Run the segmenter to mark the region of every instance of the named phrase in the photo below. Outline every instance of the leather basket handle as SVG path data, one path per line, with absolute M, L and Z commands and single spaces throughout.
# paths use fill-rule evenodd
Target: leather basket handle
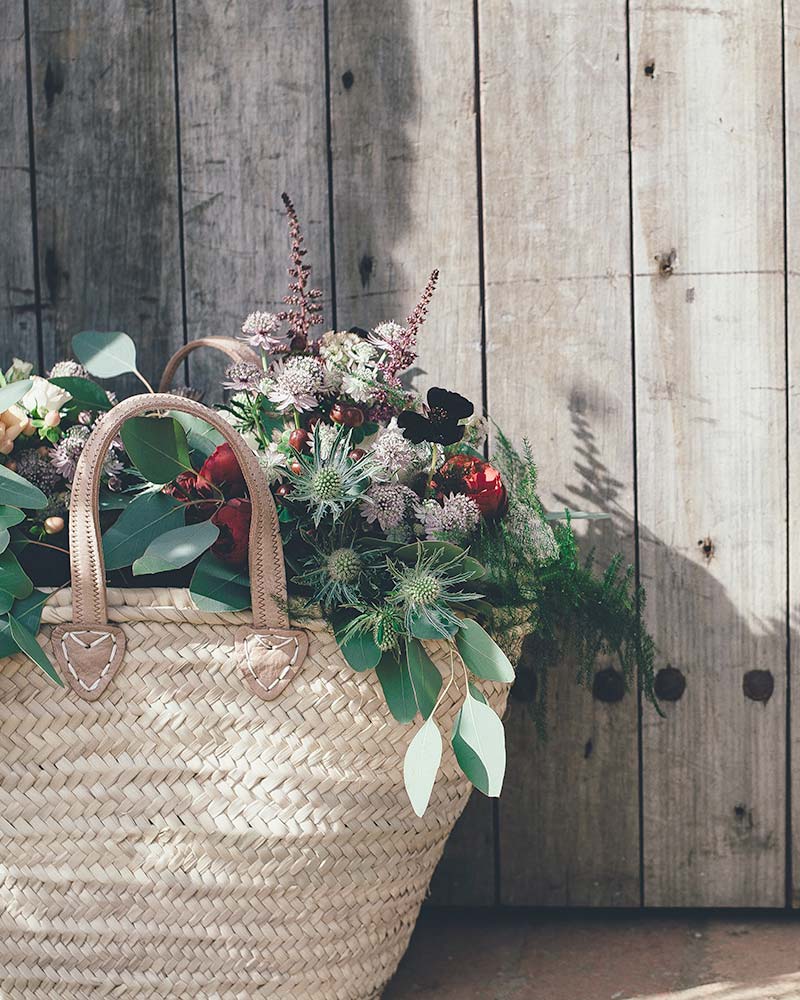
M 242 438 L 216 411 L 183 397 L 158 393 L 130 397 L 102 416 L 89 437 L 79 459 L 72 486 L 69 523 L 73 624 L 53 629 L 54 653 L 67 672 L 67 679 L 79 695 L 92 701 L 104 691 L 121 661 L 126 640 L 121 628 L 108 624 L 104 563 L 99 528 L 99 492 L 102 463 L 110 445 L 127 419 L 153 411 L 180 411 L 201 419 L 215 428 L 231 446 L 243 473 L 252 505 L 249 541 L 249 560 L 253 625 L 239 628 L 235 640 L 246 665 L 245 676 L 255 694 L 267 699 L 276 697 L 299 667 L 307 651 L 307 634 L 289 628 L 285 569 L 277 513 L 271 492 L 257 458 Z
M 241 341 L 228 337 L 207 337 L 196 339 L 188 342 L 181 347 L 171 356 L 166 365 L 159 384 L 158 392 L 168 392 L 176 372 L 183 360 L 194 351 L 200 348 L 209 348 L 214 349 L 224 354 L 233 362 L 247 362 L 260 365 L 259 357 L 254 351 Z

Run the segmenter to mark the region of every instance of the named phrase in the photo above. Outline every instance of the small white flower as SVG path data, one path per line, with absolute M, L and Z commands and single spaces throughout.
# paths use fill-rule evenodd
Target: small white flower
M 33 363 L 22 361 L 21 359 L 14 357 L 10 368 L 5 372 L 5 378 L 8 383 L 12 382 L 24 380 L 30 377 L 33 367 Z
M 371 344 L 356 333 L 329 331 L 320 340 L 319 352 L 321 357 L 333 367 L 346 368 L 354 365 L 362 365 L 374 360 L 376 351 Z
M 417 496 L 410 488 L 398 483 L 385 483 L 375 482 L 369 489 L 363 499 L 361 512 L 366 521 L 371 524 L 377 521 L 381 530 L 386 532 L 399 527 L 417 500 Z
M 73 397 L 70 393 L 40 376 L 33 376 L 32 380 L 33 384 L 26 394 L 21 399 L 21 405 L 30 413 L 36 413 L 41 417 L 50 412 L 56 412 Z
M 390 351 L 396 339 L 403 331 L 403 327 L 393 321 L 379 323 L 370 335 L 369 342 L 381 351 Z
M 377 463 L 387 474 L 392 475 L 403 473 L 412 473 L 422 468 L 427 464 L 430 454 L 429 446 L 425 444 L 415 445 L 406 437 L 397 425 L 397 421 L 394 416 L 388 425 L 377 437 L 372 446 L 372 454 Z
M 253 347 L 257 348 L 269 353 L 280 347 L 285 347 L 285 340 L 278 332 L 280 328 L 280 319 L 276 314 L 264 311 L 255 311 L 248 315 L 242 327 L 243 339 Z
M 451 540 L 458 539 L 463 540 L 473 532 L 480 522 L 480 510 L 474 500 L 463 494 L 452 494 L 444 498 L 441 505 L 434 501 L 427 501 L 421 505 L 420 516 L 425 528 L 427 539 L 433 539 L 445 535 Z
M 374 382 L 374 376 L 369 368 L 363 365 L 359 365 L 354 368 L 344 372 L 341 385 L 341 391 L 356 403 L 369 404 L 374 401 L 376 394 L 376 388 Z
M 268 397 L 276 404 L 279 410 L 286 410 L 292 408 L 302 411 L 313 409 L 317 405 L 318 395 L 322 392 L 324 380 L 321 366 L 316 358 L 300 356 L 275 362 L 270 372 L 272 385 L 267 392 Z
M 266 450 L 257 452 L 257 457 L 268 483 L 272 483 L 281 479 L 286 466 L 287 458 L 279 449 L 275 442 L 270 442 Z

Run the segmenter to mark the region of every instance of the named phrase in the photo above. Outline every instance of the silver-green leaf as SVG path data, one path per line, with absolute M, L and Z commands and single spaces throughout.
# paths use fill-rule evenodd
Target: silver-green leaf
M 133 564 L 132 569 L 134 575 L 143 575 L 171 571 L 184 567 L 196 559 L 212 546 L 219 536 L 219 528 L 209 520 L 198 524 L 179 527 L 160 535 L 150 542 L 145 551 Z
M 467 777 L 487 796 L 496 797 L 500 795 L 504 778 L 506 763 L 505 735 L 502 722 L 491 708 L 473 695 L 472 691 L 468 690 L 464 703 L 456 719 L 452 741 L 458 762 Z
M 123 374 L 136 372 L 136 349 L 133 340 L 124 332 L 85 331 L 75 335 L 72 339 L 72 348 L 76 357 L 93 376 L 100 378 L 110 378 Z
M 465 664 L 472 673 L 484 679 L 506 683 L 513 683 L 516 674 L 510 662 L 499 646 L 478 623 L 470 619 L 463 619 L 455 636 L 457 648 Z
M 442 740 L 440 732 L 433 718 L 429 717 L 415 734 L 404 757 L 403 773 L 405 786 L 413 809 L 417 816 L 423 816 L 427 808 L 441 761 L 442 753 Z

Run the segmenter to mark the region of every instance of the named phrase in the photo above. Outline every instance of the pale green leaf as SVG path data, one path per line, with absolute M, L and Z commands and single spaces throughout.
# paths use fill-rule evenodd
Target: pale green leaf
M 434 720 L 431 716 L 423 724 L 414 736 L 404 757 L 403 773 L 405 786 L 414 811 L 418 817 L 423 816 L 427 808 L 437 773 L 440 766 L 442 754 L 442 737 Z
M 68 391 L 72 397 L 67 406 L 71 410 L 106 411 L 111 409 L 112 405 L 103 388 L 95 383 L 83 377 L 65 376 L 52 378 L 48 381 Z
M 72 348 L 76 357 L 93 376 L 100 378 L 110 378 L 123 374 L 136 372 L 136 349 L 133 340 L 123 332 L 84 331 L 75 335 L 72 339 Z
M 128 457 L 146 481 L 157 484 L 167 484 L 183 472 L 192 471 L 186 434 L 182 426 L 172 417 L 140 416 L 128 419 L 122 427 L 121 435 Z
M 146 492 L 139 495 L 131 501 L 103 536 L 102 541 L 105 566 L 108 571 L 128 566 L 144 553 L 151 541 L 160 535 L 184 524 L 185 508 L 181 502 L 163 493 Z
M 401 660 L 392 652 L 385 652 L 377 666 L 376 672 L 388 706 L 391 713 L 396 720 L 404 724 L 411 722 L 416 716 L 418 709 L 409 673 L 407 661 L 404 656 Z
M 63 687 L 63 683 L 54 667 L 33 634 L 12 615 L 8 615 L 8 623 L 12 639 L 23 653 L 46 673 L 58 686 Z
M 481 678 L 506 683 L 513 683 L 515 676 L 514 670 L 510 662 L 499 646 L 478 623 L 470 619 L 463 619 L 455 636 L 457 648 L 465 664 L 472 673 Z
M 169 415 L 178 421 L 186 432 L 189 450 L 205 459 L 225 440 L 221 434 L 213 427 L 205 421 L 193 415 L 178 411 L 169 411 Z
M 47 504 L 47 497 L 42 491 L 22 477 L 0 464 L 0 505 L 9 505 L 15 507 L 27 509 L 43 509 Z
M 418 706 L 423 718 L 427 719 L 431 714 L 442 686 L 442 678 L 439 670 L 428 655 L 421 642 L 415 638 L 407 641 L 406 647 L 409 673 Z
M 502 788 L 506 762 L 505 736 L 502 721 L 488 705 L 477 698 L 468 690 L 463 706 L 456 719 L 453 743 L 457 758 L 465 773 L 484 794 L 493 797 L 499 796 Z M 477 782 L 474 776 L 464 767 L 456 743 L 456 735 L 460 744 L 464 745 L 480 762 L 485 772 L 485 782 Z M 469 760 L 468 766 L 475 763 Z
M 192 562 L 213 545 L 219 535 L 219 528 L 209 520 L 197 524 L 175 528 L 160 535 L 151 541 L 144 553 L 133 563 L 132 570 L 134 575 L 145 575 L 176 570 Z
M 23 380 L 11 382 L 0 388 L 0 412 L 3 412 L 16 403 L 23 397 L 33 384 L 32 379 L 28 378 Z

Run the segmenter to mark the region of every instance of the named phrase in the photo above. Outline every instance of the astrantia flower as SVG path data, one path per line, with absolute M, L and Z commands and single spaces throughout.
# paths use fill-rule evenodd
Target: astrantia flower
M 474 532 L 480 522 L 481 514 L 480 509 L 472 498 L 464 494 L 452 494 L 444 498 L 441 505 L 435 501 L 429 501 L 421 508 L 421 518 L 428 539 L 437 539 L 462 543 Z
M 316 405 L 324 384 L 322 369 L 318 360 L 312 357 L 299 356 L 275 362 L 270 371 L 270 385 L 267 392 L 268 397 L 276 404 L 279 410 L 294 408 L 300 411 L 313 409 Z
M 362 515 L 370 525 L 377 522 L 383 533 L 398 528 L 406 519 L 419 497 L 407 486 L 394 482 L 383 483 L 374 482 L 363 498 L 361 509 Z
M 81 364 L 73 360 L 67 360 L 57 361 L 52 367 L 49 373 L 49 378 L 60 377 L 71 377 L 90 378 L 88 370 Z
M 286 348 L 285 338 L 279 332 L 281 324 L 279 316 L 273 313 L 264 311 L 255 311 L 248 315 L 242 327 L 243 338 L 252 347 L 262 350 L 266 353 L 271 353 L 277 350 Z
M 339 430 L 327 454 L 323 454 L 320 427 L 319 423 L 315 428 L 312 443 L 312 453 L 298 455 L 302 471 L 298 473 L 288 471 L 287 477 L 292 487 L 291 502 L 307 505 L 312 513 L 314 524 L 317 528 L 324 517 L 330 514 L 335 520 L 364 493 L 375 470 L 374 464 L 368 455 L 355 461 L 348 456 L 351 449 L 350 433 L 345 427 Z
M 415 445 L 406 437 L 398 426 L 396 419 L 392 418 L 389 424 L 377 437 L 372 446 L 371 453 L 378 465 L 390 475 L 395 475 L 401 473 L 412 473 L 423 467 L 429 459 L 429 449 L 425 444 Z
M 78 425 L 69 429 L 50 452 L 50 462 L 56 472 L 68 482 L 73 480 L 78 459 L 83 450 L 90 433 L 89 427 Z
M 409 634 L 426 637 L 433 633 L 444 638 L 451 636 L 459 626 L 459 619 L 451 607 L 479 598 L 480 594 L 464 591 L 462 585 L 473 577 L 473 573 L 465 568 L 461 556 L 450 558 L 438 551 L 426 555 L 421 548 L 415 565 L 388 563 L 396 585 L 387 597 L 387 602 L 394 605 L 402 612 L 406 630 Z
M 271 484 L 281 479 L 286 468 L 287 460 L 285 455 L 279 449 L 275 442 L 271 442 L 266 450 L 259 450 L 256 456 L 263 471 L 268 483 Z
M 264 376 L 264 371 L 256 365 L 249 362 L 238 362 L 231 365 L 226 369 L 223 387 L 239 392 L 248 392 L 255 391 Z
M 369 336 L 369 343 L 380 351 L 387 352 L 391 351 L 404 332 L 404 328 L 394 321 L 386 321 L 377 325 Z
M 472 415 L 474 411 L 474 405 L 463 396 L 435 386 L 429 390 L 427 396 L 427 416 L 411 410 L 404 410 L 398 417 L 398 425 L 410 441 L 417 443 L 424 441 L 446 445 L 454 444 L 463 438 L 464 429 L 458 422 Z
M 39 449 L 29 448 L 19 453 L 15 458 L 16 473 L 38 488 L 47 496 L 51 495 L 63 486 L 63 478 L 47 457 L 41 454 Z
M 358 365 L 342 373 L 341 392 L 357 403 L 370 404 L 375 400 L 380 390 L 376 383 L 373 370 L 365 365 Z

